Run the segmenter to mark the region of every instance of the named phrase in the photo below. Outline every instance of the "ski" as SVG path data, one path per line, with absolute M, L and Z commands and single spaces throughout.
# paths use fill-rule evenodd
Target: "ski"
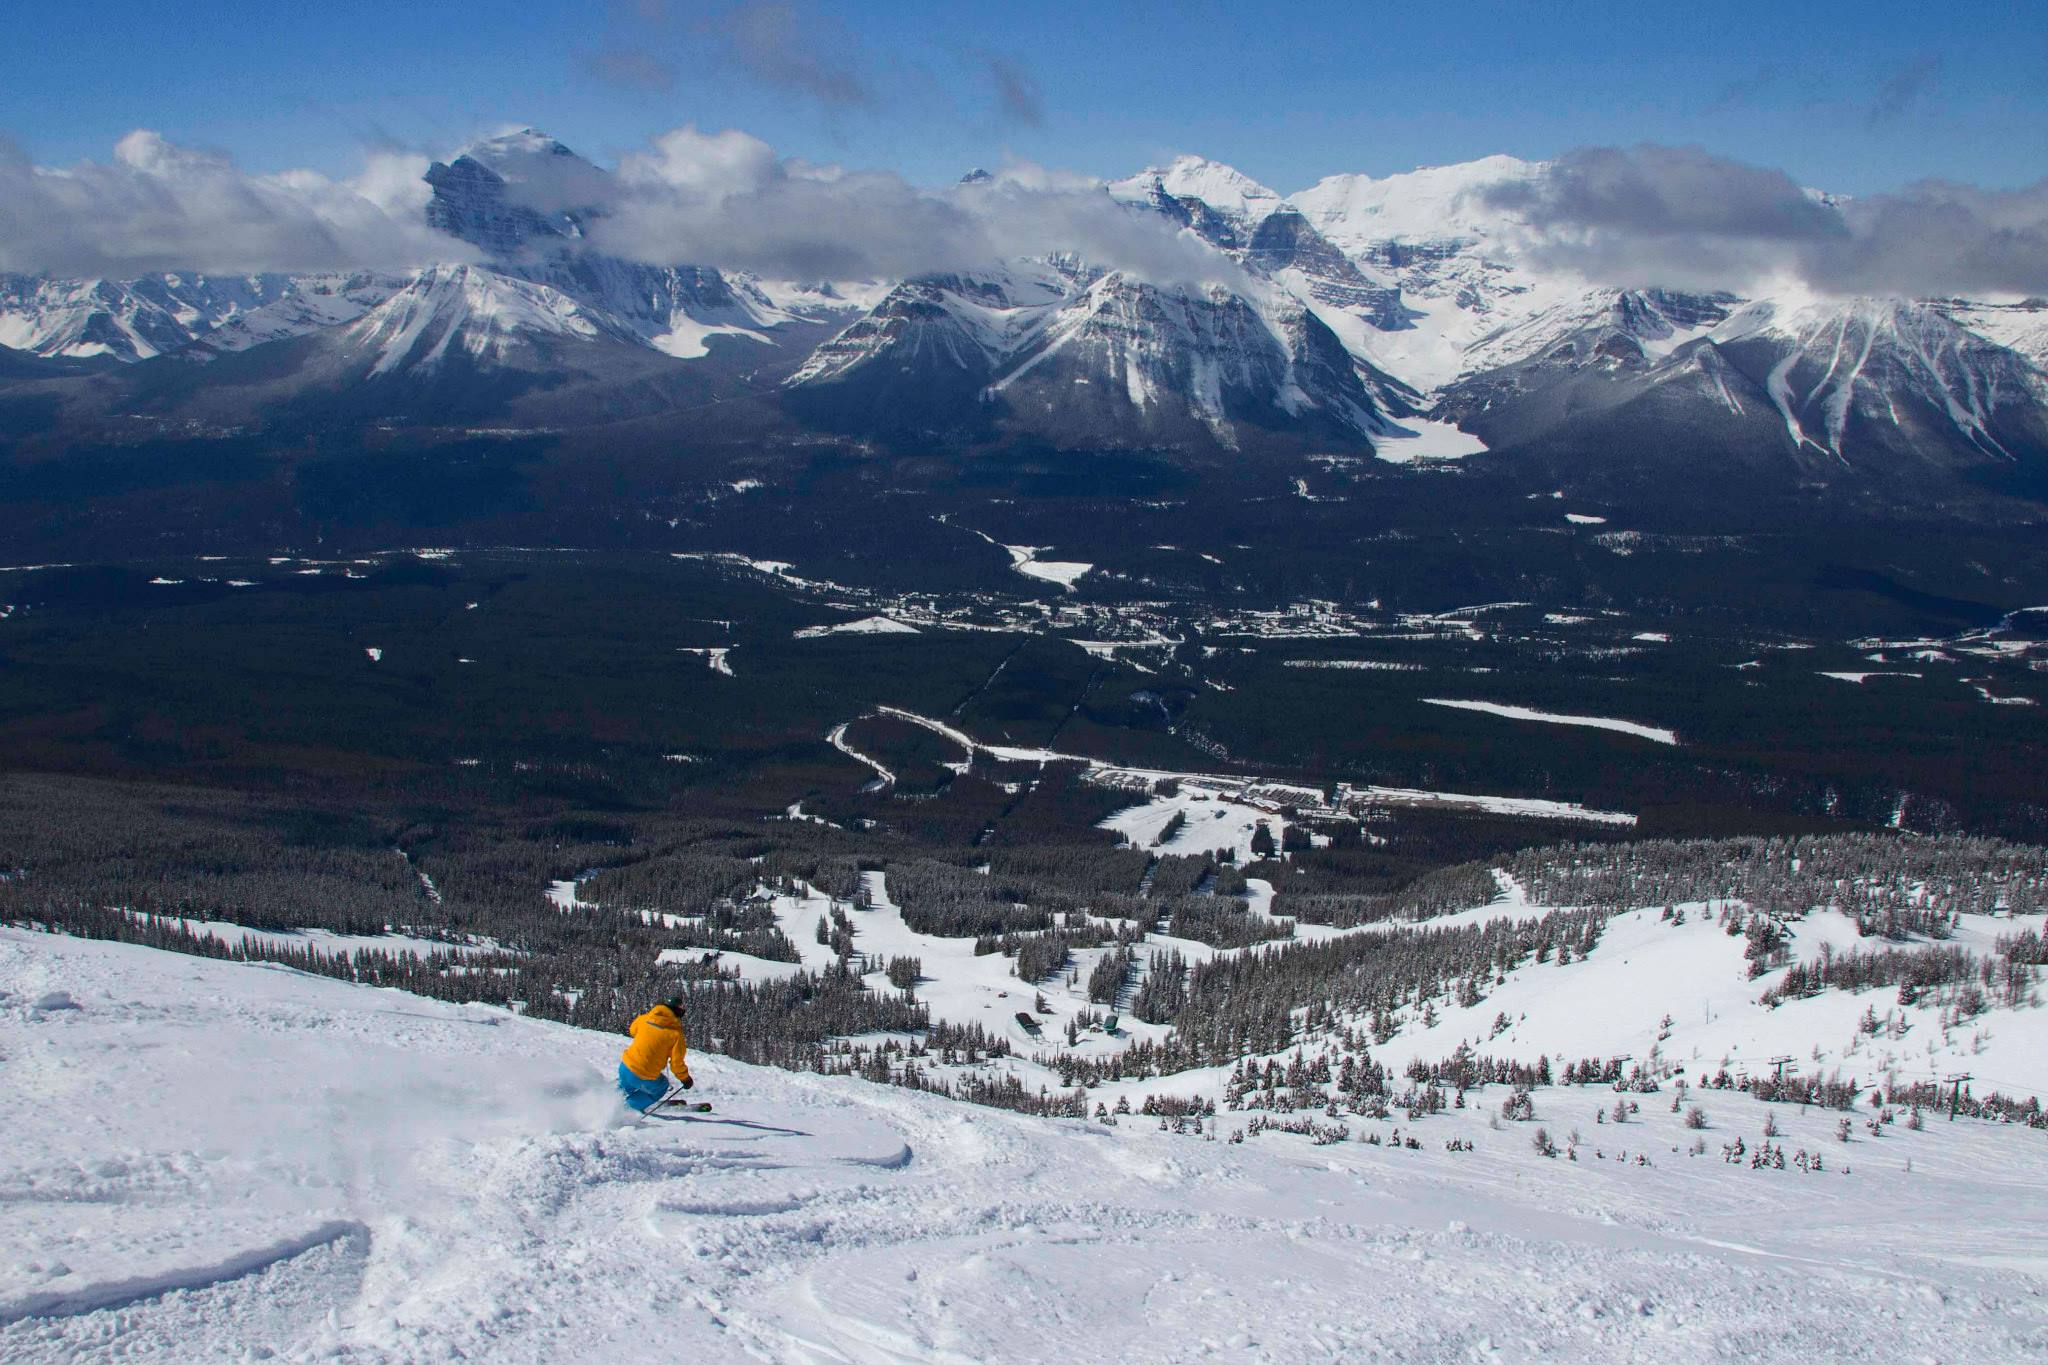
M 683 1093 L 681 1086 L 674 1086 L 658 1100 L 638 1112 L 635 1123 L 643 1123 L 649 1119 L 660 1116 L 661 1111 L 666 1110 L 676 1113 L 706 1113 L 711 1111 L 713 1105 L 706 1101 L 686 1101 L 680 1098 Z
M 641 1115 L 640 1122 L 686 1122 L 709 1113 L 711 1109 L 710 1103 L 699 1102 L 685 1105 L 654 1106 Z

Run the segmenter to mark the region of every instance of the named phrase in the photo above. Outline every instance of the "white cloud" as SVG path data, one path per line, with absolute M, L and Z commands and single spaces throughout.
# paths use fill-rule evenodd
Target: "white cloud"
M 1161 282 L 1192 283 L 1235 280 L 1239 272 L 1231 262 L 1162 218 L 1129 210 L 1111 201 L 1098 182 L 1019 162 L 988 183 L 933 189 L 919 188 L 893 172 L 853 170 L 777 157 L 767 143 L 738 131 L 706 133 L 687 125 L 653 139 L 650 149 L 622 159 L 615 192 L 590 234 L 593 245 L 621 256 L 658 263 L 702 262 L 791 278 L 887 278 L 984 267 L 1004 259 L 1072 252 L 1105 268 L 1127 270 Z
M 665 192 L 716 201 L 736 193 L 752 192 L 767 186 L 786 173 L 771 144 L 737 129 L 706 133 L 689 124 L 652 138 L 652 151 L 627 155 L 620 163 L 619 178 L 628 187 L 643 187 L 656 194 Z
M 985 267 L 1008 258 L 1065 252 L 1164 282 L 1199 283 L 1237 278 L 1235 265 L 1165 220 L 1117 206 L 1094 180 L 1015 162 L 989 182 L 928 190 L 896 174 L 785 158 L 750 133 L 685 126 L 658 135 L 609 174 L 576 157 L 536 151 L 538 135 L 478 154 L 508 179 L 508 198 L 541 211 L 589 210 L 590 247 L 645 262 L 707 264 L 801 279 L 888 278 Z M 251 176 L 220 156 L 176 145 L 150 130 L 121 138 L 110 161 L 40 168 L 10 144 L 0 143 L 0 269 L 64 275 L 129 275 L 159 270 L 230 272 L 391 268 L 472 256 L 470 247 L 427 227 L 423 156 L 373 153 L 357 176 L 343 181 L 305 170 Z
M 224 157 L 179 146 L 153 131 L 137 129 L 119 140 L 109 163 L 83 162 L 64 168 L 38 167 L 13 144 L 0 140 L 0 270 L 79 276 L 122 275 L 177 269 L 218 272 L 309 271 L 397 266 L 463 255 L 461 246 L 430 231 L 419 214 L 424 188 L 405 185 L 406 172 L 422 163 L 386 156 L 373 157 L 358 181 L 337 181 L 307 170 L 255 177 L 241 171 Z
M 634 260 L 723 266 L 793 279 L 874 279 L 983 268 L 1009 258 L 1065 253 L 1167 284 L 1241 283 L 1234 264 L 1164 218 L 1114 204 L 1099 181 L 1019 160 L 972 184 L 920 188 L 896 173 L 786 159 L 755 135 L 685 125 L 658 135 L 607 173 L 535 136 L 509 139 L 499 162 L 514 200 L 545 211 L 591 210 L 589 246 Z M 1520 224 L 1520 247 L 1542 262 L 1605 283 L 1744 291 L 1787 279 L 1828 293 L 2009 295 L 2048 294 L 2048 181 L 2009 191 L 1935 181 L 1841 202 L 1820 199 L 1783 174 L 1689 147 L 1586 148 L 1555 160 L 1536 178 L 1478 191 Z M 376 151 L 350 179 L 303 170 L 251 175 L 224 158 L 139 129 L 120 139 L 108 160 L 45 168 L 0 138 L 0 270 L 75 276 L 124 276 L 165 269 L 225 272 L 391 268 L 472 257 L 471 248 L 428 227 L 424 156 Z
M 1513 211 L 1529 230 L 1522 246 L 1536 259 L 1609 284 L 1744 290 L 1766 281 L 1792 279 L 1826 293 L 1922 296 L 1953 294 L 2021 295 L 2048 292 L 2048 180 L 2009 192 L 1943 182 L 1926 182 L 1893 192 L 1839 201 L 1817 196 L 1783 174 L 1697 149 L 1646 145 L 1629 148 L 1583 148 L 1557 159 L 1537 179 L 1499 184 L 1482 191 L 1491 204 Z

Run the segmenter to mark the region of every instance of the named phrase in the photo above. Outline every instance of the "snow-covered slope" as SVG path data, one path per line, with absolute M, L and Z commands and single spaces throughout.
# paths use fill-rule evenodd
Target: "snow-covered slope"
M 861 419 L 944 429 L 982 418 L 1066 444 L 1158 446 L 1205 438 L 1236 448 L 1252 429 L 1321 431 L 1359 442 L 1386 424 L 1337 338 L 1308 309 L 1278 290 L 1156 285 L 1124 272 L 1105 272 L 1063 260 L 1015 263 L 984 275 L 935 277 L 907 282 L 818 351 L 788 382 L 816 407 Z
M 347 341 L 371 356 L 371 374 L 436 368 L 451 352 L 488 362 L 503 362 L 515 348 L 550 339 L 631 342 L 631 333 L 601 312 L 585 309 L 575 299 L 546 286 L 473 265 L 428 267 L 411 275 L 395 292 L 348 327 Z
M 271 302 L 242 313 L 197 337 L 182 353 L 188 359 L 203 360 L 351 323 L 405 289 L 414 276 L 366 272 L 346 275 L 296 277 L 285 294 Z
M 2026 358 L 2038 369 L 2048 372 L 2048 302 L 2038 298 L 2030 298 L 2019 302 L 2005 303 L 1953 300 L 1937 302 L 1934 306 L 1958 325 L 2011 350 Z
M 1624 1128 L 1593 1128 L 1580 1092 L 1537 1093 L 1539 1118 L 1588 1131 L 1575 1161 L 1536 1155 L 1525 1124 L 1491 1124 L 1478 1105 L 1399 1125 L 1417 1147 L 1268 1133 L 1211 1142 L 1242 1115 L 1178 1134 L 1137 1115 L 1112 1125 L 1024 1118 L 858 1081 L 766 1072 L 698 1054 L 699 1089 L 716 1114 L 618 1129 L 608 1087 L 618 1039 L 296 974 L 9 930 L 0 933 L 0 1098 L 6 1102 L 0 1358 L 61 1359 L 617 1360 L 931 1361 L 1476 1359 L 1889 1360 L 1937 1341 L 1944 1360 L 2022 1360 L 2048 1340 L 2036 1234 L 2048 1165 L 2025 1133 L 1967 1122 L 1837 1144 L 1831 1117 L 1780 1107 L 1778 1143 L 1827 1153 L 1825 1171 L 1775 1170 L 1685 1154 L 1691 1140 L 1757 1139 L 1762 1107 L 1711 1098 L 1709 1128 L 1697 1135 L 1652 1102 Z
M 1736 300 L 1728 296 L 1697 296 L 1660 291 L 1600 289 L 1563 299 L 1479 336 L 1464 351 L 1464 363 L 1473 371 L 1486 371 L 1526 360 L 1560 346 L 1571 353 L 1551 358 L 1565 364 L 1641 365 L 1664 357 L 1679 346 L 1704 334 L 1727 317 Z
M 1509 969 L 1468 1005 L 1397 1010 L 1369 1054 L 1399 1077 L 1411 1061 L 1440 1062 L 1460 1049 L 1532 1063 L 1624 1055 L 1698 1079 L 1726 1068 L 1733 1074 L 1760 1076 L 1769 1057 L 1790 1057 L 1796 1075 L 1853 1077 L 1866 1089 L 1889 1082 L 1924 1085 L 1967 1070 L 1977 1075 L 1976 1093 L 2048 1099 L 2048 1008 L 2030 994 L 2018 1003 L 1991 1001 L 1977 1014 L 1961 1017 L 1940 991 L 1928 990 L 1903 1004 L 1894 989 L 1832 990 L 1782 1000 L 1769 995 L 1795 964 L 1893 945 L 1860 937 L 1855 919 L 1828 909 L 1788 921 L 1783 962 L 1752 978 L 1745 937 L 1727 932 L 1726 905 L 1693 903 L 1616 914 L 1604 921 L 1596 944 L 1568 962 L 1544 958 Z M 874 989 L 887 989 L 881 965 L 894 956 L 917 958 L 925 970 L 917 994 L 940 1022 L 987 1028 L 1009 1040 L 1019 1055 L 999 1064 L 1031 1088 L 1060 1085 L 1053 1045 L 1073 1022 L 1080 1039 L 1064 1051 L 1094 1061 L 1167 1036 L 1169 1029 L 1126 1016 L 1113 1036 L 1085 1023 L 1108 1007 L 1087 994 L 1090 974 L 1117 945 L 1073 949 L 1066 969 L 1034 984 L 1019 980 L 1000 954 L 975 954 L 973 940 L 922 933 L 907 924 L 881 873 L 866 873 L 861 903 L 844 905 Z M 1180 793 L 1120 812 L 1104 825 L 1159 853 L 1198 854 L 1224 847 L 1248 863 L 1253 830 L 1262 823 L 1276 839 L 1289 823 L 1274 812 L 1189 783 Z M 834 908 L 830 897 L 776 897 L 777 920 L 814 971 L 833 964 L 833 950 L 814 943 L 814 927 Z M 1109 1103 L 1160 1092 L 1223 1100 L 1227 1067 L 1103 1085 L 1099 1097 Z M 1964 914 L 1954 935 L 1940 943 L 1991 958 L 1998 938 L 2048 929 L 2040 915 Z M 1430 930 L 1536 919 L 1559 908 L 1534 904 L 1510 878 L 1492 903 L 1425 922 Z M 1139 964 L 1170 950 L 1195 963 L 1264 949 L 1222 949 L 1153 930 L 1136 947 Z M 1336 1030 L 1373 1024 L 1363 1015 L 1304 1030 L 1274 1059 L 1284 1064 L 1295 1051 L 1345 1050 Z M 1382 934 L 1410 925 L 1381 922 L 1348 929 L 1298 923 L 1293 936 L 1304 943 Z M 1042 1040 L 1011 1022 L 1014 1011 L 1035 995 L 1046 1002 L 1038 1017 Z M 1245 905 L 1255 915 L 1272 918 L 1273 886 L 1254 878 Z M 1162 843 L 1173 815 L 1182 822 Z M 1864 1026 L 1866 1009 L 1883 1027 Z
M 1414 1058 L 1439 1060 L 1464 1045 L 1479 1053 L 1578 1059 L 1629 1054 L 1639 1060 L 1654 1056 L 1700 1079 L 1720 1071 L 1761 1077 L 1782 1056 L 1793 1074 L 1939 1083 L 1946 1075 L 1975 1072 L 1977 1090 L 2048 1096 L 2048 1012 L 2037 1004 L 1991 1010 L 1959 1021 L 1932 996 L 1901 1006 L 1894 991 L 1831 991 L 1772 1004 L 1764 997 L 1783 972 L 1750 978 L 1744 938 L 1726 933 L 1715 907 L 1695 903 L 1676 907 L 1684 917 L 1643 909 L 1611 918 L 1591 953 L 1567 965 L 1543 963 L 1515 972 L 1474 1006 L 1444 1010 L 1427 1023 L 1405 1027 L 1377 1055 L 1398 1070 Z M 1792 924 L 1787 954 L 1801 963 L 1870 946 L 1847 916 L 1817 912 Z M 2041 928 L 2039 916 L 2016 921 L 1970 915 L 1956 945 L 1986 951 L 1997 935 Z M 1486 913 L 1498 916 L 1530 913 L 1512 895 Z M 1728 1092 L 1702 1091 L 1695 1097 L 1711 1108 Z M 1881 1023 L 1874 1032 L 1862 1024 L 1867 1010 Z M 1581 1117 L 1590 1122 L 1598 1101 L 1589 1099 Z
M 1181 155 L 1162 167 L 1151 167 L 1131 177 L 1109 184 L 1109 193 L 1121 202 L 1150 205 L 1162 195 L 1173 199 L 1197 201 L 1241 229 L 1248 229 L 1282 205 L 1282 196 L 1233 168 L 1201 157 Z
M 1397 292 L 1406 311 L 1406 327 L 1359 335 L 1355 345 L 1362 357 L 1427 393 L 1481 364 L 1467 354 L 1475 345 L 1547 309 L 1570 305 L 1590 291 L 1583 282 L 1554 279 L 1528 265 L 1516 250 L 1516 217 L 1491 203 L 1488 192 L 1498 185 L 1526 182 L 1541 174 L 1543 165 L 1499 156 L 1379 178 L 1361 175 L 1334 175 L 1291 197 L 1290 205 L 1373 280 Z
M 1387 258 L 1390 268 L 1399 269 L 1421 262 L 1398 249 L 1432 243 L 1492 243 L 1513 224 L 1513 217 L 1488 202 L 1487 192 L 1495 186 L 1528 181 L 1543 172 L 1544 163 L 1499 155 L 1444 166 L 1428 167 L 1379 178 L 1361 174 L 1335 174 L 1290 197 L 1291 202 L 1343 249 L 1357 256 Z
M 788 382 L 793 387 L 839 381 L 870 369 L 885 368 L 931 377 L 958 375 L 981 381 L 994 372 L 1008 356 L 1026 349 L 1074 293 L 1079 281 L 1055 265 L 1022 264 L 973 276 L 941 275 L 903 282 L 875 303 L 866 314 L 816 349 Z
M 1703 461 L 1764 475 L 1781 487 L 1796 479 L 1810 486 L 1854 480 L 1932 502 L 1954 493 L 1956 476 L 2021 477 L 2048 446 L 2048 380 L 2021 355 L 1957 324 L 1940 307 L 1889 300 L 1765 300 L 1742 305 L 1731 299 L 1632 292 L 1539 313 L 1472 350 L 1493 363 L 1443 389 L 1438 409 L 1498 446 L 1554 450 L 1578 472 L 1646 485 Z
M 1380 417 L 1333 334 L 1306 309 L 1285 299 L 1270 300 L 1216 286 L 1204 290 L 1159 287 L 1117 272 L 1091 280 L 1051 317 L 1024 352 L 1010 357 L 990 387 L 1025 425 L 1083 440 L 1092 429 L 1136 426 L 1142 439 L 1198 424 L 1225 446 L 1238 446 L 1244 427 L 1279 427 L 1320 417 L 1323 427 L 1361 439 L 1381 426 Z
M 265 307 L 292 292 L 292 280 L 282 275 L 221 276 L 167 273 L 122 280 L 96 279 L 68 280 L 0 274 L 0 346 L 52 358 L 142 360 L 180 348 L 229 321 Z
M 1713 344 L 1732 355 L 1762 349 L 1772 360 L 1765 385 L 1795 444 L 1811 444 L 1848 460 L 1851 423 L 1858 423 L 1877 441 L 1887 425 L 1910 450 L 1928 450 L 1938 439 L 1965 442 L 1988 453 L 2012 455 L 2000 435 L 2008 418 L 2036 419 L 2048 397 L 2048 380 L 2018 353 L 1965 329 L 1935 307 L 1889 299 L 1819 300 L 1796 305 L 1765 301 L 1741 311 L 1713 331 Z

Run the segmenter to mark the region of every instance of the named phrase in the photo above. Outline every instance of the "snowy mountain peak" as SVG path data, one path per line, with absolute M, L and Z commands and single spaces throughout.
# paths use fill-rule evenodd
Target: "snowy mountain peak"
M 285 296 L 293 282 L 283 275 L 215 276 L 191 273 L 165 273 L 124 280 L 92 279 L 68 280 L 0 274 L 0 346 L 48 358 L 142 360 L 179 349 L 222 324 Z
M 1119 271 L 1074 270 L 1056 263 L 1024 263 L 984 276 L 942 276 L 907 282 L 865 317 L 826 344 L 787 382 L 804 400 L 927 428 L 960 423 L 962 412 L 935 405 L 935 396 L 967 395 L 979 400 L 978 416 L 1072 446 L 1159 445 L 1194 439 L 1236 449 L 1251 429 L 1309 431 L 1359 441 L 1385 425 L 1337 337 L 1297 301 L 1278 289 L 1167 288 Z
M 537 129 L 526 127 L 483 139 L 464 148 L 460 154 L 479 161 L 502 173 L 523 163 L 538 159 L 562 157 L 583 160 L 580 156 L 560 141 Z
M 1525 182 L 1541 174 L 1545 164 L 1502 155 L 1375 178 L 1364 174 L 1334 175 L 1291 197 L 1291 202 L 1327 235 L 1349 251 L 1373 242 L 1398 239 L 1423 241 L 1459 237 L 1491 237 L 1513 222 L 1513 215 L 1492 205 L 1486 191 L 1498 185 Z
M 536 247 L 578 240 L 610 192 L 611 176 L 554 139 L 530 128 L 474 143 L 449 163 L 433 162 L 424 177 L 434 192 L 426 210 L 429 225 L 497 256 L 509 257 Z
M 1184 155 L 1173 160 L 1165 169 L 1153 172 L 1167 192 L 1176 196 L 1199 198 L 1214 208 L 1249 219 L 1262 217 L 1280 205 L 1281 196 L 1230 166 L 1196 156 Z
M 349 325 L 346 338 L 372 356 L 370 374 L 432 370 L 457 354 L 475 361 L 503 361 L 515 347 L 540 339 L 637 340 L 610 318 L 592 312 L 564 293 L 544 285 L 476 266 L 456 264 L 430 267 L 414 272 L 393 294 Z
M 1108 186 L 1113 197 L 1127 203 L 1148 203 L 1162 194 L 1176 200 L 1196 200 L 1242 227 L 1250 226 L 1281 205 L 1281 196 L 1232 167 L 1196 156 L 1182 155 L 1162 167 L 1152 167 Z

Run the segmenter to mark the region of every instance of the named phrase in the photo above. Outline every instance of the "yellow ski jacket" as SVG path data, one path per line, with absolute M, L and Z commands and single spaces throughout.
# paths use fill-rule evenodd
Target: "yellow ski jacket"
M 681 1022 L 666 1005 L 658 1004 L 632 1021 L 630 1028 L 632 1040 L 622 1053 L 622 1063 L 636 1075 L 648 1080 L 659 1080 L 666 1065 L 679 1081 L 690 1079 L 686 1062 L 687 1046 Z

